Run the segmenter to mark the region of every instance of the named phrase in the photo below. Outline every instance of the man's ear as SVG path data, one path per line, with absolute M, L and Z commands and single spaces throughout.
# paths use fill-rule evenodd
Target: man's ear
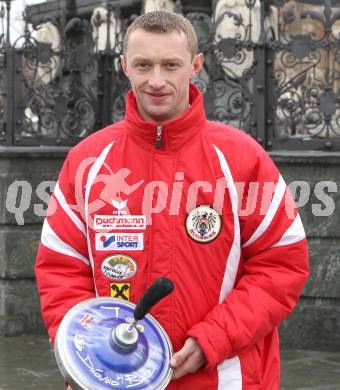
M 190 79 L 191 80 L 197 76 L 200 72 L 202 68 L 204 61 L 204 57 L 202 53 L 197 53 L 193 59 L 192 64 L 193 65 L 192 72 Z
M 120 60 L 121 66 L 123 71 L 126 76 L 127 77 L 128 77 L 127 66 L 126 61 L 124 55 L 120 55 Z

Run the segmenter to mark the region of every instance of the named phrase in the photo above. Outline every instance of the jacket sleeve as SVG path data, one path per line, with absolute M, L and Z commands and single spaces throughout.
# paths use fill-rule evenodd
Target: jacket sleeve
M 55 188 L 50 200 L 46 218 L 43 225 L 42 234 L 35 267 L 35 271 L 43 318 L 51 340 L 54 344 L 55 335 L 62 319 L 69 309 L 81 301 L 96 296 L 87 247 L 87 235 L 80 198 L 75 193 L 74 175 L 70 173 L 68 158 L 64 164 Z
M 262 149 L 257 148 L 257 160 L 249 163 L 253 166 L 252 174 L 240 173 L 238 179 L 246 178 L 245 190 L 239 200 L 238 214 L 241 242 L 241 256 L 235 284 L 221 303 L 215 306 L 202 321 L 189 330 L 188 335 L 196 339 L 203 350 L 207 360 L 207 369 L 214 367 L 224 360 L 233 357 L 250 347 L 273 330 L 291 313 L 297 302 L 309 273 L 307 242 L 302 224 L 289 190 L 271 159 Z M 254 206 L 250 212 L 242 212 L 242 208 L 249 200 Z M 250 183 L 258 183 L 258 190 L 256 196 L 252 195 Z

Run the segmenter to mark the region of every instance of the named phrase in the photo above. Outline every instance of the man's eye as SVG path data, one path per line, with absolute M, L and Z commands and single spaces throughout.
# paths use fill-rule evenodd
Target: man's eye
M 148 64 L 144 63 L 140 63 L 136 64 L 136 67 L 141 70 L 147 69 L 149 66 Z
M 178 64 L 176 63 L 168 63 L 167 65 L 168 69 L 177 69 L 178 68 Z

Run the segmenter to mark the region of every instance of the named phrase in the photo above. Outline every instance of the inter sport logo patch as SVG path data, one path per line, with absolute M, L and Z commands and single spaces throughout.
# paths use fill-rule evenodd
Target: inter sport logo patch
M 119 250 L 128 251 L 133 251 L 131 250 L 139 251 L 144 249 L 144 233 L 97 233 L 95 238 L 96 242 L 96 250 L 99 251 Z

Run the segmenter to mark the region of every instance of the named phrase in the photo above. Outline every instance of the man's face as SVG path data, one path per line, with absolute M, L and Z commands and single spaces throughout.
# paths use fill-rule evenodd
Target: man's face
M 189 50 L 186 35 L 175 31 L 167 33 L 155 33 L 146 31 L 142 29 L 136 29 L 129 36 L 125 57 L 121 56 L 121 61 L 124 72 L 129 79 L 136 99 L 139 111 L 144 120 L 160 123 L 177 118 L 188 108 L 189 102 L 189 84 L 192 78 L 198 74 L 203 64 L 203 58 L 202 54 L 198 54 L 193 58 Z

